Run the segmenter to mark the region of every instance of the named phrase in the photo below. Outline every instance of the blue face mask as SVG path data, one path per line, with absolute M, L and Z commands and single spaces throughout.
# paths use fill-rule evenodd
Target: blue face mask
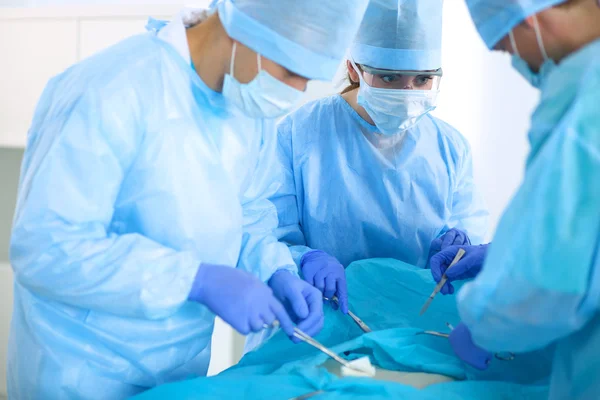
M 359 76 L 360 84 L 359 92 L 357 98 L 357 103 L 364 108 L 375 124 L 381 134 L 388 136 L 400 134 L 416 125 L 423 117 L 436 108 L 438 92 L 438 90 L 407 90 L 380 88 L 371 87 L 365 81 L 360 70 L 352 59 L 351 64 Z
M 536 37 L 540 51 L 544 59 L 544 63 L 540 67 L 538 72 L 533 72 L 531 68 L 525 60 L 520 56 L 512 30 L 509 33 L 509 37 L 513 50 L 515 54 L 512 57 L 512 65 L 515 69 L 518 72 L 534 87 L 539 89 L 546 80 L 548 75 L 555 69 L 557 65 L 552 59 L 548 57 L 541 35 L 541 33 L 536 15 L 533 16 L 534 22 L 534 28 L 536 35 Z
M 533 72 L 527 63 L 527 62 L 517 55 L 513 55 L 512 60 L 512 64 L 513 68 L 523 76 L 532 86 L 539 89 L 546 80 L 547 77 L 552 70 L 554 70 L 557 65 L 552 59 L 548 59 L 544 62 L 540 68 L 538 73 Z
M 224 76 L 223 96 L 232 104 L 244 114 L 252 118 L 276 118 L 281 116 L 290 111 L 300 100 L 305 92 L 293 88 L 275 78 L 261 68 L 261 56 L 257 53 L 258 75 L 250 82 L 244 85 L 234 78 L 234 69 L 235 55 L 237 43 L 234 41 L 230 69 L 230 73 Z

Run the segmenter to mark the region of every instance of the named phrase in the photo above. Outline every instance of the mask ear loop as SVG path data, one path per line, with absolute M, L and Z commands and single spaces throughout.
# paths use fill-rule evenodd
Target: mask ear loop
M 232 52 L 230 64 L 230 74 L 234 79 L 234 67 L 236 52 L 237 47 L 237 43 L 235 40 L 232 48 Z
M 534 29 L 540 50 L 542 55 L 544 59 L 544 61 L 546 61 L 550 58 L 548 56 L 544 45 L 542 36 L 537 17 L 534 13 L 533 17 L 534 25 Z
M 511 45 L 511 46 L 513 50 L 520 59 L 521 57 L 517 47 L 515 38 L 514 37 L 514 36 L 512 28 L 509 32 L 509 37 Z
M 234 67 L 236 55 L 237 46 L 237 42 L 235 40 L 232 48 L 232 52 L 230 64 L 230 74 L 233 78 L 234 76 Z M 257 53 L 257 59 L 258 72 L 259 74 L 262 70 L 262 64 L 261 57 L 260 53 Z
M 262 64 L 261 57 L 260 53 L 257 53 L 257 60 L 258 72 L 259 74 L 262 70 Z
M 358 67 L 357 65 L 352 58 L 348 58 L 351 63 L 353 67 L 353 68 L 358 75 L 359 77 L 359 84 L 361 85 L 365 84 L 366 86 L 373 87 L 366 82 L 363 77 L 361 71 Z
M 357 66 L 352 58 L 349 58 L 349 62 L 350 61 L 353 68 L 358 75 L 359 77 L 359 82 L 362 82 L 362 76 L 360 70 Z

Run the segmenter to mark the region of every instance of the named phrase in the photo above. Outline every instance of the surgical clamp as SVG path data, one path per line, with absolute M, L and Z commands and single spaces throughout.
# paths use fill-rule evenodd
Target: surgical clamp
M 352 311 L 348 310 L 348 314 L 353 320 L 365 333 L 369 333 L 373 330 L 365 323 L 355 314 Z M 339 306 L 339 302 L 338 298 L 335 296 L 331 299 L 324 297 L 324 300 L 329 301 L 331 301 L 335 303 Z
M 296 327 L 294 327 L 294 336 L 300 340 L 314 347 L 327 355 L 343 366 L 350 369 L 363 373 L 363 371 L 352 366 L 349 362 L 338 355 L 330 349 Z M 280 327 L 279 321 L 275 321 L 273 324 L 273 327 Z M 270 328 L 270 326 L 265 324 L 264 327 L 266 329 Z

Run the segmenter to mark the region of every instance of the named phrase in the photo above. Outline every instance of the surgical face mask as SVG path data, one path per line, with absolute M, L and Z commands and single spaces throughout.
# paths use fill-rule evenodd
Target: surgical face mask
M 512 29 L 509 33 L 509 37 L 513 50 L 515 53 L 512 58 L 512 66 L 518 72 L 534 87 L 539 89 L 545 81 L 550 72 L 556 68 L 556 63 L 548 57 L 543 41 L 539 27 L 537 16 L 533 15 L 534 23 L 534 28 L 536 35 L 536 37 L 540 51 L 544 59 L 544 62 L 541 66 L 538 73 L 533 72 L 526 61 L 521 57 L 517 47 Z
M 299 101 L 304 93 L 280 81 L 261 68 L 261 55 L 257 54 L 258 75 L 250 82 L 244 85 L 234 78 L 234 67 L 237 44 L 238 43 L 234 42 L 231 59 L 230 68 L 230 73 L 225 75 L 223 90 L 223 96 L 244 114 L 252 118 L 276 118 L 283 115 L 291 110 Z
M 360 86 L 357 100 L 359 105 L 363 107 L 374 122 L 380 132 L 385 135 L 395 135 L 406 131 L 418 123 L 421 118 L 436 108 L 437 98 L 439 90 L 435 89 L 431 90 L 408 90 L 381 88 L 377 88 L 370 86 L 366 83 L 354 61 L 350 61 L 360 77 Z

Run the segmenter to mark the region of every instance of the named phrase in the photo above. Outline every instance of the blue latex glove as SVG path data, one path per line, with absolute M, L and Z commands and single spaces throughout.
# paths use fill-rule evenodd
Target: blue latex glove
M 275 272 L 269 281 L 269 285 L 273 290 L 274 295 L 283 303 L 299 329 L 311 336 L 317 335 L 323 327 L 324 322 L 323 303 L 322 294 L 314 287 L 288 271 L 284 270 Z M 298 343 L 298 339 L 288 333 L 293 342 Z
M 454 246 L 471 245 L 470 239 L 468 237 L 466 233 L 456 228 L 452 228 L 444 234 L 432 241 L 430 248 L 429 255 L 429 260 L 434 255 L 447 248 L 447 247 Z
M 453 286 L 450 282 L 457 280 L 463 280 L 473 278 L 481 271 L 487 252 L 488 244 L 484 245 L 472 246 L 451 246 L 433 256 L 430 261 L 430 266 L 433 277 L 436 282 L 440 281 L 445 272 L 448 278 L 448 282 L 441 289 L 441 294 L 453 294 L 455 290 Z M 446 272 L 447 269 L 454 259 L 459 249 L 463 248 L 466 253 L 459 262 Z
M 485 370 L 487 369 L 492 358 L 492 354 L 477 346 L 473 341 L 470 332 L 465 324 L 461 322 L 450 334 L 449 341 L 455 353 L 461 360 L 474 367 L 480 370 Z
M 274 321 L 278 320 L 283 330 L 289 335 L 293 335 L 294 324 L 282 304 L 274 295 L 272 289 L 248 272 L 225 266 L 208 264 L 201 264 L 197 273 L 188 299 L 203 304 L 239 332 L 244 335 L 254 332 L 258 332 L 264 329 L 264 325 L 272 325 Z
M 301 260 L 301 271 L 305 281 L 317 288 L 324 296 L 330 299 L 334 296 L 338 298 L 340 309 L 344 314 L 348 314 L 348 300 L 346 276 L 344 268 L 338 260 L 334 257 L 321 250 L 313 250 L 305 253 Z

